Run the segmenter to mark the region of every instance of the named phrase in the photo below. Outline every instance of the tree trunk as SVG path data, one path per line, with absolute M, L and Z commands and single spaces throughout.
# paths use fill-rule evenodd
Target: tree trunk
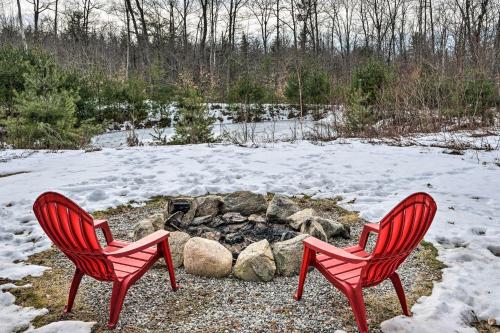
M 23 48 L 26 52 L 28 49 L 24 29 L 22 17 L 22 11 L 21 7 L 20 0 L 17 0 L 18 14 L 19 31 L 21 36 L 21 40 L 23 45 Z
M 58 4 L 59 0 L 55 0 L 54 6 L 55 4 L 54 13 L 54 36 L 57 40 L 58 32 Z

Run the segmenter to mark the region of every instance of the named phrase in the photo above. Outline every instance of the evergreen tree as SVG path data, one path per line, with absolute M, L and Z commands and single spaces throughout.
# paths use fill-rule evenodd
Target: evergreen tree
M 173 144 L 195 144 L 200 143 L 213 142 L 212 128 L 215 119 L 210 115 L 207 107 L 196 86 L 190 79 L 181 78 L 180 93 L 178 96 L 178 108 L 175 126 L 176 133 L 170 143 Z
M 82 136 L 82 130 L 75 128 L 76 122 L 76 103 L 80 97 L 73 91 L 64 89 L 65 75 L 58 68 L 53 61 L 46 60 L 43 71 L 33 67 L 24 75 L 24 90 L 19 93 L 15 92 L 14 103 L 14 112 L 5 122 L 7 133 L 7 142 L 18 148 L 44 148 L 53 149 L 76 148 L 85 143 L 87 139 Z

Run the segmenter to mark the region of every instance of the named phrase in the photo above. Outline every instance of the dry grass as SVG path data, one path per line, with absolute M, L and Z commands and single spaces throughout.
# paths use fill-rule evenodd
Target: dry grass
M 37 278 L 30 276 L 16 282 L 17 285 L 31 284 L 32 288 L 22 288 L 9 290 L 16 298 L 16 304 L 26 307 L 45 308 L 49 311 L 47 315 L 38 317 L 32 322 L 35 327 L 42 326 L 55 321 L 64 320 L 77 320 L 92 321 L 93 315 L 86 307 L 78 295 L 75 302 L 74 310 L 78 312 L 78 318 L 73 318 L 72 314 L 63 315 L 63 310 L 66 302 L 71 280 L 67 278 L 69 273 L 60 268 L 53 268 L 44 272 L 42 277 Z M 58 267 L 53 263 L 57 249 L 53 247 L 49 250 L 29 257 L 28 263 L 33 264 L 51 267 Z
M 413 287 L 409 290 L 405 290 L 408 306 L 410 309 L 417 301 L 421 296 L 427 296 L 431 294 L 434 282 L 440 281 L 442 277 L 442 270 L 446 266 L 437 259 L 437 249 L 430 243 L 423 241 L 419 247 L 416 256 L 416 265 L 422 268 L 418 276 L 414 277 Z M 366 294 L 365 298 L 366 300 L 368 316 L 371 319 L 371 323 L 378 327 L 381 322 L 388 319 L 403 314 L 396 293 L 395 293 L 382 295 L 378 294 Z

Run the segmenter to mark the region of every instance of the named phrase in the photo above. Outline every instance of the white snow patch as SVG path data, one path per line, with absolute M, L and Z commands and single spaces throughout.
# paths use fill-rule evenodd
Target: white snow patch
M 18 332 L 30 328 L 30 322 L 36 317 L 48 313 L 48 310 L 44 309 L 36 309 L 29 307 L 24 308 L 14 304 L 15 298 L 11 293 L 2 291 L 0 294 L 0 332 Z
M 345 208 L 359 210 L 362 216 L 375 222 L 403 198 L 413 192 L 426 191 L 437 200 L 438 212 L 426 239 L 434 243 L 439 251 L 439 258 L 448 266 L 443 273 L 443 281 L 436 284 L 431 296 L 422 298 L 412 309 L 414 314 L 412 318 L 397 317 L 382 324 L 383 330 L 389 332 L 472 332 L 476 330 L 466 325 L 475 316 L 483 321 L 493 317 L 500 323 L 500 290 L 497 277 L 500 273 L 500 259 L 491 252 L 500 239 L 500 169 L 495 163 L 500 151 L 467 151 L 461 156 L 443 154 L 443 148 L 419 147 L 395 147 L 382 144 L 374 145 L 355 140 L 316 145 L 306 142 L 272 144 L 256 149 L 218 145 L 213 146 L 201 145 L 104 149 L 98 152 L 66 151 L 56 153 L 40 152 L 30 155 L 23 152 L 0 151 L 0 175 L 17 170 L 30 171 L 24 174 L 0 178 L 0 277 L 17 278 L 31 274 L 39 274 L 41 269 L 21 263 L 30 255 L 48 248 L 50 243 L 39 227 L 32 213 L 32 204 L 36 197 L 44 191 L 58 191 L 68 196 L 90 211 L 124 204 L 132 200 L 140 202 L 154 195 L 194 195 L 249 190 L 261 193 L 272 192 L 294 195 L 305 194 L 320 198 L 342 195 Z M 27 323 L 33 316 L 33 309 L 21 309 L 12 304 L 13 296 L 4 291 L 0 305 L 0 318 L 7 318 L 15 312 L 21 313 Z M 356 199 L 354 204 L 347 203 L 352 199 Z
M 68 332 L 75 333 L 90 333 L 93 326 L 95 322 L 68 321 L 67 321 L 61 321 L 57 322 L 54 322 L 39 328 L 26 331 L 26 333 L 70 333 Z

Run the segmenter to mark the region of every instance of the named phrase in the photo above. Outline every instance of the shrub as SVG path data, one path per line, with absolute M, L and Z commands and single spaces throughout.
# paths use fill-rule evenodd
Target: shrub
M 261 117 L 264 112 L 261 104 L 265 97 L 265 90 L 263 86 L 247 77 L 238 80 L 233 88 L 230 92 L 229 97 L 230 102 L 243 103 L 243 109 L 238 105 L 233 105 L 229 108 L 233 111 L 232 113 L 234 121 L 239 122 L 256 122 L 261 120 Z
M 372 106 L 366 104 L 366 95 L 362 94 L 360 90 L 355 90 L 350 93 L 348 97 L 348 101 L 347 106 L 345 113 L 345 125 L 349 133 L 358 133 L 364 131 L 368 125 L 372 124 L 376 121 L 375 116 L 373 112 Z
M 195 85 L 190 80 L 184 79 L 179 90 L 180 92 L 178 96 L 178 109 L 176 117 L 175 129 L 176 133 L 170 142 L 172 144 L 195 144 L 200 143 L 213 142 L 212 128 L 214 121 L 214 117 L 210 116 L 208 108 Z
M 302 98 L 302 102 L 305 104 L 324 104 L 328 103 L 330 94 L 330 82 L 327 73 L 319 69 L 313 68 L 304 68 L 301 70 Z M 300 103 L 300 89 L 299 78 L 296 71 L 289 76 L 285 89 L 285 97 L 291 102 L 296 103 Z
M 380 100 L 384 86 L 388 81 L 389 77 L 389 69 L 380 62 L 372 61 L 356 69 L 352 78 L 351 89 L 352 93 L 361 93 L 364 97 L 362 103 L 365 105 L 374 105 Z
M 13 111 L 5 122 L 7 133 L 7 142 L 18 148 L 43 148 L 52 149 L 77 148 L 89 141 L 91 136 L 97 128 L 91 128 L 90 124 L 86 124 L 84 129 L 76 129 L 76 104 L 79 99 L 78 94 L 74 91 L 65 89 L 64 84 L 67 78 L 64 72 L 58 68 L 52 59 L 42 57 L 37 60 L 38 64 L 29 68 L 23 75 L 23 90 L 19 92 L 14 92 Z
M 481 117 L 484 122 L 491 122 L 493 119 L 493 114 L 488 112 L 489 109 L 497 107 L 499 103 L 499 97 L 494 82 L 483 77 L 477 77 L 466 80 L 464 85 L 463 98 L 467 109 L 471 110 L 473 115 L 477 115 Z
M 32 90 L 28 90 L 16 96 L 16 108 L 17 116 L 8 118 L 6 122 L 7 134 L 7 142 L 12 144 L 17 148 L 45 148 L 52 149 L 75 148 L 79 147 L 84 140 L 81 132 L 74 127 L 76 120 L 75 115 L 77 97 L 72 93 L 67 91 L 46 93 L 42 95 L 38 95 Z

